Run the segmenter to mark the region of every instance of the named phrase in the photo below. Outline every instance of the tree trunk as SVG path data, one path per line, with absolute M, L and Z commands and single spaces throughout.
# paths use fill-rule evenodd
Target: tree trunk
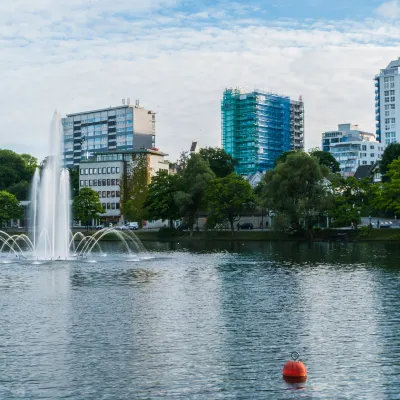
M 230 220 L 231 230 L 231 236 L 234 236 L 234 224 L 233 219 L 231 222 Z

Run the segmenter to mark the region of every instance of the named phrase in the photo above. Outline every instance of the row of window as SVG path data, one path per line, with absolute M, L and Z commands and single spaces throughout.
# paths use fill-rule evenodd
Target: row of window
M 118 179 L 100 179 L 98 180 L 81 180 L 80 182 L 80 186 L 83 187 L 103 186 L 120 186 L 120 180 Z
M 384 81 L 385 83 L 388 82 L 394 82 L 394 76 L 387 76 L 389 77 L 384 77 Z
M 385 118 L 385 123 L 387 124 L 391 123 L 395 123 L 395 121 L 396 123 L 395 118 Z
M 385 110 L 389 110 L 390 109 L 394 110 L 395 108 L 395 104 L 389 104 L 385 105 Z
M 99 198 L 120 198 L 120 191 L 100 191 L 98 192 Z
M 120 167 L 104 167 L 102 168 L 90 168 L 80 169 L 80 175 L 84 175 L 101 174 L 111 174 L 120 173 Z
M 102 205 L 103 209 L 108 210 L 120 209 L 120 203 L 102 203 Z
M 393 97 L 385 97 L 385 102 L 388 103 L 389 101 L 394 102 L 395 102 L 395 96 L 391 96 Z
M 385 83 L 384 85 L 384 89 L 390 89 L 388 88 L 392 89 L 396 87 L 395 86 L 394 82 L 392 83 Z
M 384 91 L 384 96 L 394 96 L 395 94 L 395 90 L 388 90 Z

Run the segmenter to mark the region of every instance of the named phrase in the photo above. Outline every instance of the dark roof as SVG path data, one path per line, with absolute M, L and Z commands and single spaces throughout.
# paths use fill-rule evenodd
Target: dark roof
M 373 165 L 361 165 L 360 167 L 359 165 L 354 175 L 355 178 L 358 179 L 363 179 L 363 178 L 371 176 Z

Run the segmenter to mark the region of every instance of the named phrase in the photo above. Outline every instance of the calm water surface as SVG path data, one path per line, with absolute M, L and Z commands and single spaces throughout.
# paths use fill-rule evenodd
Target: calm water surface
M 179 244 L 145 243 L 151 257 L 145 260 L 120 254 L 95 257 L 95 261 L 45 263 L 40 265 L 1 258 L 0 268 L 0 399 L 253 399 L 400 399 L 400 289 L 399 248 L 395 245 L 371 244 L 317 244 L 311 249 L 293 244 L 225 243 L 188 249 Z M 310 370 L 305 384 L 287 384 L 281 378 L 281 368 L 295 349 Z M 111 243 L 108 252 L 119 251 Z

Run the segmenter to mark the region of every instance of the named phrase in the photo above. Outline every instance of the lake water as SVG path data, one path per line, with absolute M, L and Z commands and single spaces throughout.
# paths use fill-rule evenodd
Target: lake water
M 96 262 L 82 261 L 37 264 L 1 259 L 0 272 L 0 399 L 205 399 L 400 399 L 400 291 L 399 246 L 379 244 L 315 244 L 312 249 L 290 243 L 222 243 L 185 249 L 183 244 L 145 243 L 150 256 L 146 261 L 120 254 L 96 257 Z M 292 351 L 297 351 L 308 368 L 308 380 L 302 384 L 289 384 L 282 380 L 281 372 Z M 119 251 L 115 244 L 108 244 L 106 251 Z

